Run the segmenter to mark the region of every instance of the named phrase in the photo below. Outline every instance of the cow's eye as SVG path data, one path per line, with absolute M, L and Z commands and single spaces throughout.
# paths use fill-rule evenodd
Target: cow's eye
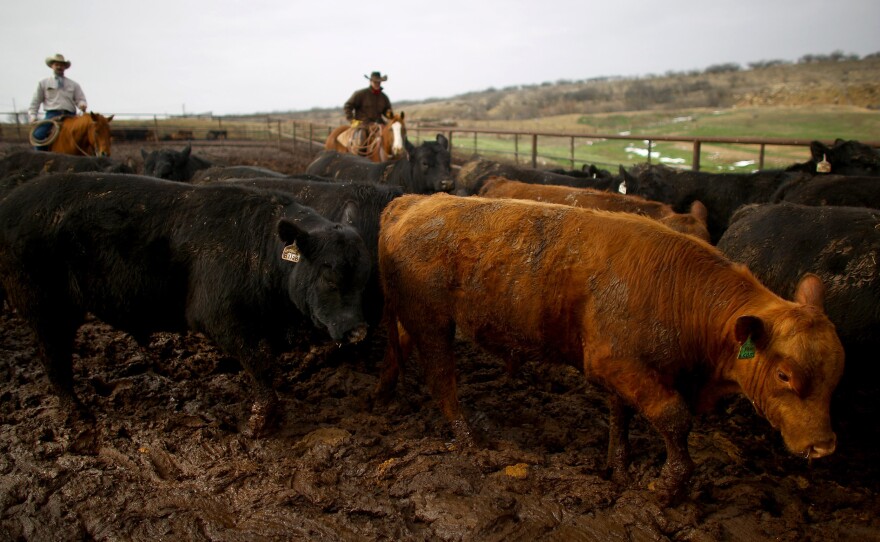
M 783 383 L 788 384 L 790 381 L 790 376 L 786 373 L 783 371 L 779 370 L 776 375 L 779 380 Z

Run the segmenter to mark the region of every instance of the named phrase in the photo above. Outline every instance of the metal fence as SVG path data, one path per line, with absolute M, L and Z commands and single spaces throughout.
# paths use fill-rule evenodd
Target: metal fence
M 690 160 L 682 159 L 671 166 L 700 170 L 704 144 L 742 145 L 753 147 L 756 169 L 764 169 L 768 147 L 809 147 L 813 140 L 742 137 L 696 137 L 622 134 L 595 134 L 478 129 L 420 125 L 408 127 L 408 138 L 416 145 L 426 140 L 434 140 L 439 133 L 448 139 L 454 157 L 461 159 L 474 155 L 540 168 L 551 167 L 577 169 L 578 165 L 601 165 L 617 167 L 617 163 L 603 163 L 599 160 L 588 160 L 579 155 L 582 148 L 596 142 L 622 140 L 644 145 L 639 151 L 648 164 L 657 157 L 654 150 L 658 142 L 685 143 L 691 147 Z M 251 117 L 230 119 L 222 117 L 171 117 L 160 115 L 140 115 L 140 119 L 115 121 L 112 126 L 114 142 L 143 142 L 147 144 L 179 143 L 183 141 L 194 141 L 222 145 L 276 145 L 279 150 L 319 152 L 335 125 L 278 118 L 268 114 L 264 119 Z M 1 113 L 16 122 L 0 124 L 0 141 L 27 141 L 30 125 L 19 121 L 20 113 Z M 880 149 L 880 141 L 862 141 L 868 145 Z M 833 141 L 821 141 L 829 146 Z

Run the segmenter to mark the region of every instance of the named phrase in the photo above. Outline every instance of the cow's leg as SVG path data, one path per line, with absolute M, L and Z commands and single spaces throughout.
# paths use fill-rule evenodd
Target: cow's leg
M 77 329 L 82 322 L 82 318 L 77 319 L 61 306 L 47 309 L 52 311 L 51 316 L 44 313 L 32 320 L 28 316 L 24 317 L 31 321 L 31 326 L 36 338 L 39 358 L 52 388 L 60 402 L 59 406 L 62 414 L 67 420 L 83 419 L 87 420 L 91 418 L 90 414 L 75 394 L 73 377 L 72 358 L 73 345 Z
M 243 367 L 251 376 L 254 387 L 254 401 L 251 408 L 251 413 L 248 423 L 248 431 L 251 436 L 256 437 L 266 436 L 274 430 L 278 421 L 279 401 L 273 385 L 274 368 L 272 364 L 273 357 L 268 345 L 261 343 L 258 347 L 251 351 L 242 352 L 239 357 Z
M 455 332 L 455 326 L 451 322 L 446 325 L 438 325 L 426 333 L 416 329 L 412 332 L 414 344 L 419 351 L 421 363 L 424 370 L 431 395 L 439 405 L 444 415 L 451 425 L 454 435 L 462 448 L 473 448 L 475 444 L 471 430 L 461 410 L 457 395 L 456 368 L 453 349 Z
M 412 351 L 411 337 L 399 321 L 394 317 L 394 323 L 388 325 L 388 336 L 382 371 L 374 395 L 375 399 L 383 403 L 389 400 L 395 389 L 401 372 L 405 371 L 405 363 Z
M 664 438 L 667 452 L 667 458 L 660 475 L 653 487 L 661 501 L 667 504 L 672 504 L 680 499 L 694 470 L 694 464 L 689 454 L 687 438 L 691 428 L 691 415 L 681 397 L 677 397 L 664 406 L 659 414 L 650 418 L 651 422 Z
M 689 454 L 687 446 L 687 438 L 691 428 L 691 415 L 683 398 L 673 389 L 669 378 L 655 371 L 649 369 L 636 360 L 606 359 L 598 363 L 590 363 L 590 373 L 601 379 L 609 388 L 615 390 L 623 400 L 636 408 L 638 412 L 645 416 L 664 439 L 667 453 L 666 461 L 657 480 L 652 485 L 652 489 L 656 491 L 659 499 L 665 504 L 672 504 L 681 497 L 694 468 L 694 464 Z
M 607 456 L 607 466 L 614 481 L 620 484 L 625 484 L 629 482 L 628 471 L 630 452 L 630 444 L 628 436 L 629 424 L 632 417 L 633 411 L 615 392 L 611 391 L 608 398 L 609 410 L 609 440 Z

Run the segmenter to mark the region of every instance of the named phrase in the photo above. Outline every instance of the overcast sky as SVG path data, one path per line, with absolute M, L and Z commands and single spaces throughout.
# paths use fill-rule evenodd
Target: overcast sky
M 4 0 L 0 17 L 0 113 L 26 109 L 39 80 L 50 75 L 45 58 L 59 52 L 73 62 L 66 75 L 82 85 L 92 110 L 105 114 L 254 113 L 342 106 L 354 90 L 368 85 L 364 75 L 376 70 L 389 75 L 384 87 L 392 102 L 452 96 L 485 88 L 610 76 L 630 76 L 691 70 L 731 62 L 747 67 L 748 62 L 779 59 L 793 62 L 807 54 L 829 54 L 835 51 L 862 56 L 880 51 L 880 0 L 744 0 L 717 2 L 702 0 L 667 0 L 662 2 L 571 0 L 406 0 L 331 0 L 158 0 L 133 2 L 126 0 Z

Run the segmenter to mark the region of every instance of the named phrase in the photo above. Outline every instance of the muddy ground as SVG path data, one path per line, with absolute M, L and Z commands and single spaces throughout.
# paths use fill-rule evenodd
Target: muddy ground
M 501 361 L 465 343 L 458 343 L 461 400 L 474 426 L 487 440 L 483 449 L 461 452 L 427 393 L 417 364 L 411 364 L 392 403 L 369 410 L 369 394 L 375 385 L 384 345 L 380 329 L 363 344 L 313 356 L 307 343 L 279 359 L 278 389 L 285 415 L 276 435 L 255 441 L 243 433 L 250 405 L 249 381 L 239 365 L 198 335 L 156 334 L 143 350 L 128 336 L 94 320 L 82 327 L 76 342 L 74 363 L 76 391 L 97 417 L 94 428 L 68 427 L 59 421 L 58 401 L 51 395 L 28 331 L 7 307 L 0 316 L 0 540 L 328 540 L 688 540 L 793 541 L 880 540 L 880 465 L 877 384 L 862 381 L 838 395 L 833 415 L 840 443 L 835 455 L 810 463 L 787 454 L 780 437 L 743 398 L 733 398 L 695 421 L 689 444 L 697 466 L 687 499 L 675 508 L 660 508 L 647 488 L 665 459 L 659 436 L 639 417 L 634 421 L 632 483 L 623 487 L 604 478 L 607 425 L 603 391 L 589 385 L 572 369 L 529 362 L 515 376 L 507 376 Z M 304 170 L 309 158 L 276 150 L 228 147 L 194 148 L 200 156 L 230 164 L 253 164 L 295 174 Z M 140 146 L 115 145 L 113 155 L 138 162 Z

